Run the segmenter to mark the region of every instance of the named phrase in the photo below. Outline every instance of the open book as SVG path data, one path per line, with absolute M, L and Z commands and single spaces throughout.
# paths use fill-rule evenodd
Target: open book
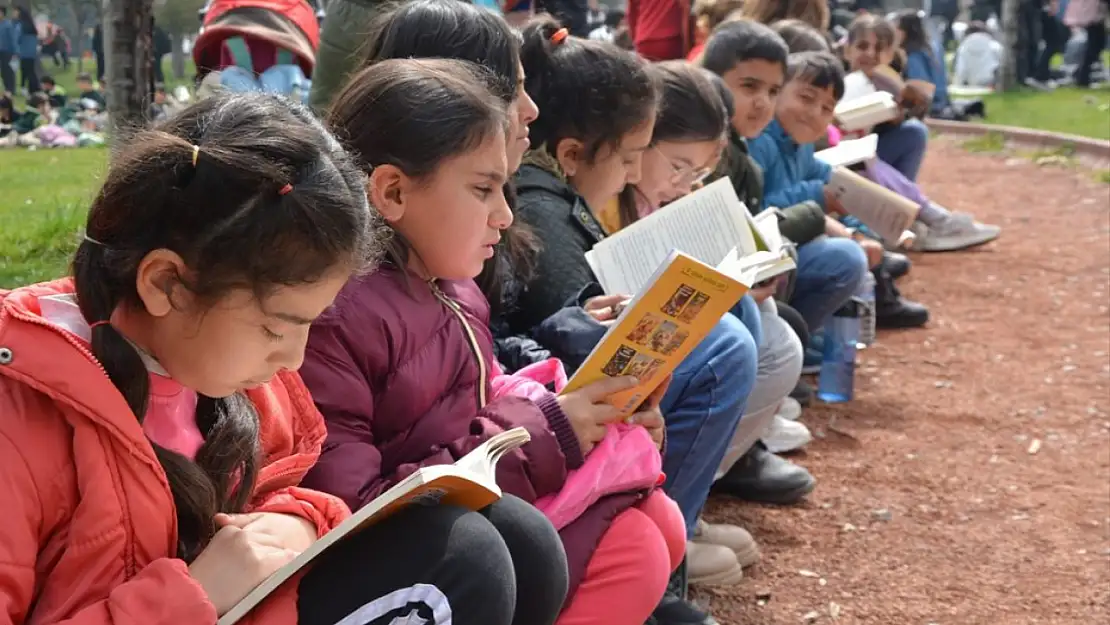
M 634 376 L 640 381 L 636 387 L 610 396 L 606 401 L 620 409 L 622 418 L 631 415 L 640 405 L 705 337 L 728 311 L 750 289 L 751 277 L 742 274 L 737 253 L 733 249 L 716 269 L 676 250 L 668 254 L 623 311 L 562 391 L 567 394 L 605 377 Z
M 858 139 L 844 139 L 836 146 L 817 152 L 815 156 L 832 167 L 851 167 L 855 165 L 869 163 L 877 158 L 878 136 L 874 134 L 870 134 Z
M 886 241 L 902 243 L 904 234 L 916 219 L 920 208 L 916 203 L 857 174 L 843 167 L 833 168 L 832 176 L 826 188 L 830 189 L 848 213 L 856 217 Z
M 759 252 L 769 252 L 777 261 L 785 258 L 787 262 L 777 267 L 778 271 L 768 277 L 791 270 L 795 266 L 780 244 L 773 247 L 766 240 L 756 221 L 736 194 L 730 180 L 722 178 L 668 205 L 599 242 L 584 257 L 606 292 L 612 294 L 635 294 L 643 288 L 672 250 L 678 250 L 711 267 L 717 266 L 733 249 L 742 260 Z M 766 265 L 768 257 L 764 255 L 747 261 Z M 765 211 L 769 217 L 775 215 L 774 211 Z
M 495 480 L 496 465 L 503 456 L 530 441 L 530 436 L 524 428 L 515 428 L 494 436 L 451 465 L 438 465 L 421 468 L 376 498 L 317 541 L 288 564 L 270 576 L 218 620 L 218 625 L 232 625 L 241 619 L 283 583 L 328 549 L 339 543 L 345 538 L 383 520 L 392 514 L 408 506 L 423 504 L 451 504 L 478 511 L 498 500 L 502 494 Z M 388 562 L 380 565 L 388 568 Z
M 893 96 L 888 93 L 880 91 L 874 91 L 862 96 L 850 99 L 846 97 L 837 104 L 834 113 L 839 127 L 847 132 L 855 132 L 869 129 L 877 125 L 892 120 L 898 116 L 898 107 Z

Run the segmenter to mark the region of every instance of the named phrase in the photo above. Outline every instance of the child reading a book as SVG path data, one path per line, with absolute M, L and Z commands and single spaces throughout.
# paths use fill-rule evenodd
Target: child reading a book
M 652 146 L 644 155 L 642 176 L 637 184 L 627 186 L 618 199 L 605 208 L 609 232 L 615 232 L 690 192 L 692 188 L 713 173 L 727 136 L 731 115 L 731 93 L 713 83 L 721 81 L 716 75 L 684 63 L 666 62 L 648 67 L 661 85 L 661 99 L 653 131 Z M 777 416 L 778 409 L 799 380 L 803 356 L 801 343 L 789 325 L 779 317 L 773 296 L 783 275 L 755 287 L 750 293 L 759 306 L 761 333 L 756 383 L 718 474 L 723 475 L 762 438 L 768 448 L 781 452 L 796 450 L 810 441 L 812 436 L 803 424 Z M 814 481 L 805 469 L 785 473 L 795 481 L 795 489 L 781 493 L 787 496 L 781 503 L 789 503 L 814 487 Z
M 826 134 L 836 103 L 843 95 L 843 72 L 838 59 L 827 53 L 805 52 L 789 55 L 787 67 L 786 83 L 776 105 L 775 119 L 759 137 L 752 141 L 752 157 L 763 168 L 767 192 L 765 200 L 771 204 L 789 204 L 807 200 L 820 203 L 833 215 L 846 212 L 828 186 L 832 173 L 832 168 L 814 156 L 813 143 Z M 899 297 L 884 298 L 881 310 L 884 325 L 895 327 L 917 327 L 927 321 L 927 312 L 918 304 Z M 863 237 L 855 239 L 867 254 L 867 268 L 879 267 L 883 258 L 883 247 L 877 240 Z M 830 216 L 827 221 L 826 234 L 833 240 L 850 236 L 848 229 Z M 803 289 L 803 272 L 799 266 L 799 290 Z M 811 323 L 810 328 L 821 327 Z
M 140 131 L 121 147 L 88 214 L 84 238 L 74 255 L 73 277 L 7 291 L 0 298 L 0 456 L 5 513 L 0 551 L 3 622 L 174 625 L 188 623 L 212 625 L 254 587 L 350 515 L 338 499 L 296 486 L 320 452 L 325 427 L 295 369 L 301 364 L 308 324 L 328 306 L 351 274 L 373 264 L 385 242 L 363 194 L 366 181 L 339 145 L 308 112 L 271 95 L 219 95 L 197 104 L 160 129 Z M 342 548 L 325 552 L 310 572 L 280 587 L 245 622 L 264 624 L 336 625 L 357 613 L 379 623 L 412 616 L 441 625 L 447 607 L 457 622 L 511 624 L 513 567 L 499 536 L 480 515 L 447 507 L 415 507 L 347 539 Z M 558 571 L 563 561 L 538 555 L 535 568 Z M 526 506 L 522 526 L 541 518 Z
M 874 158 L 859 174 L 917 203 L 920 207 L 917 217 L 918 223 L 914 229 L 916 236 L 912 244 L 914 250 L 926 252 L 954 251 L 983 244 L 996 238 L 1001 231 L 998 227 L 977 223 L 971 215 L 950 212 L 944 207 L 929 200 L 916 183 L 908 179 L 895 168 L 879 158 Z M 807 52 L 831 52 L 827 39 L 815 30 L 796 20 L 778 22 L 773 27 L 788 44 L 790 53 Z M 908 271 L 908 261 L 901 259 L 893 263 L 888 252 L 883 263 L 899 270 L 890 272 L 896 278 Z M 834 146 L 839 142 L 841 133 L 834 125 L 829 125 L 827 145 Z
M 834 230 L 839 224 L 824 215 L 825 196 L 822 183 L 808 185 L 793 192 L 786 192 L 785 172 L 767 170 L 753 151 L 749 156 L 749 140 L 753 146 L 773 123 L 786 72 L 787 49 L 782 40 L 768 27 L 749 20 L 723 24 L 707 43 L 702 66 L 723 78 L 733 96 L 735 109 L 724 167 L 742 199 L 755 211 L 770 207 L 778 208 L 788 217 L 780 223 L 780 232 L 799 246 L 797 278 L 791 303 L 803 317 L 811 329 L 815 330 L 856 291 L 867 269 L 867 258 L 860 246 L 845 238 L 821 237 L 828 230 Z
M 566 36 L 556 24 L 538 20 L 526 30 L 522 55 L 526 78 L 525 88 L 537 103 L 541 114 L 531 128 L 532 149 L 516 177 L 519 219 L 529 223 L 543 246 L 534 259 L 536 268 L 532 279 L 512 293 L 506 318 L 508 330 L 518 335 L 530 335 L 568 304 L 579 304 L 597 280 L 583 255 L 607 235 L 594 212 L 630 182 L 639 180 L 641 160 L 650 140 L 657 99 L 656 85 L 636 56 L 610 46 Z M 668 479 L 664 489 L 681 507 L 689 539 L 695 537 L 698 517 L 707 497 L 713 475 L 736 426 L 755 377 L 757 350 L 751 331 L 737 318 L 727 314 L 681 363 L 660 406 L 666 416 L 667 439 L 663 467 Z M 698 542 L 687 544 L 687 563 L 691 581 L 732 583 L 743 577 L 737 554 L 726 545 Z M 668 593 L 653 616 L 661 623 L 702 622 L 709 618 L 677 591 Z M 739 527 L 711 526 L 715 534 L 737 535 Z M 675 586 L 684 587 L 683 575 L 678 575 Z
M 532 441 L 499 461 L 497 477 L 501 489 L 531 502 L 559 492 L 604 435 L 616 409 L 603 401 L 609 394 L 630 387 L 630 378 L 612 378 L 557 397 L 546 390 L 530 397 L 493 396 L 491 382 L 500 373 L 493 358 L 486 302 L 474 281 L 512 217 L 500 188 L 508 175 L 506 106 L 497 93 L 504 82 L 476 64 L 456 60 L 395 59 L 376 62 L 356 75 L 334 101 L 328 121 L 359 155 L 360 166 L 370 174 L 368 194 L 395 234 L 387 261 L 377 273 L 352 280 L 343 290 L 334 309 L 311 328 L 303 374 L 328 425 L 328 440 L 320 460 L 305 482 L 338 495 L 356 509 L 421 466 L 450 463 L 500 431 L 524 426 Z M 681 521 L 675 503 L 651 488 L 644 499 L 632 494 L 605 499 L 562 530 L 574 580 L 559 623 L 642 623 L 664 590 L 669 572 L 681 557 Z M 505 533 L 516 571 L 516 624 L 551 623 L 566 594 L 566 584 L 532 565 L 536 540 L 523 532 Z M 662 440 L 662 418 L 652 401 L 632 418 Z M 612 576 L 635 574 L 636 593 Z M 532 531 L 554 535 L 552 527 Z

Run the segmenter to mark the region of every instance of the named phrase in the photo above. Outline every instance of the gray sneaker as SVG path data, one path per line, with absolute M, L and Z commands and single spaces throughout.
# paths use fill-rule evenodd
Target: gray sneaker
M 941 252 L 961 250 L 985 244 L 1000 236 L 1001 227 L 979 223 L 969 214 L 956 212 L 940 223 L 929 226 L 919 223 L 914 224 L 914 231 L 917 236 L 913 245 L 914 250 L 922 252 Z

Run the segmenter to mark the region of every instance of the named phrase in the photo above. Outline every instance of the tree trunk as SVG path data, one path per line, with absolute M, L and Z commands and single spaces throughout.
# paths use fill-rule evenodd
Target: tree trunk
M 173 34 L 170 36 L 172 45 L 171 52 L 171 67 L 173 75 L 176 80 L 181 80 L 185 78 L 185 57 L 183 49 L 183 37 L 179 34 Z
M 106 73 L 108 109 L 111 115 L 112 125 L 116 127 L 141 123 L 148 117 L 152 80 L 152 0 L 105 0 L 104 29 L 104 47 L 107 69 Z
M 1002 0 L 1000 21 L 1002 30 L 1002 46 L 1004 51 L 1002 65 L 1000 69 L 1000 86 L 1003 91 L 1015 90 L 1018 86 L 1017 62 L 1025 56 L 1019 53 L 1018 47 L 1019 43 L 1018 31 L 1019 27 L 1019 0 Z

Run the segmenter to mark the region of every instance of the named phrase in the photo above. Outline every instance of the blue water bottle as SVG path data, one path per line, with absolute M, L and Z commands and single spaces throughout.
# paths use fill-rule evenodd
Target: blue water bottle
M 824 345 L 822 362 L 818 382 L 817 398 L 826 403 L 839 403 L 851 400 L 853 395 L 855 366 L 857 345 L 860 337 L 860 319 L 863 303 L 856 298 L 852 298 L 827 321 L 824 327 Z

